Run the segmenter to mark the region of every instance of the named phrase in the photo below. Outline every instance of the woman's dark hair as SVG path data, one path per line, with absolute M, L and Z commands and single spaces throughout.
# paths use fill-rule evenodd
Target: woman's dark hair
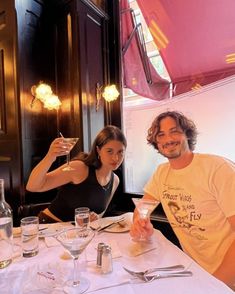
M 181 113 L 176 111 L 166 111 L 157 116 L 152 123 L 151 127 L 148 130 L 147 138 L 148 144 L 152 145 L 154 148 L 158 150 L 158 146 L 157 142 L 156 137 L 160 130 L 160 124 L 163 118 L 170 117 L 175 120 L 176 123 L 178 127 L 180 127 L 186 136 L 188 140 L 188 142 L 189 148 L 192 152 L 195 148 L 197 137 L 197 130 L 195 125 L 193 121 L 189 119 Z
M 93 166 L 97 169 L 99 169 L 100 168 L 102 164 L 98 156 L 97 147 L 100 149 L 111 140 L 115 140 L 121 142 L 125 147 L 127 146 L 127 142 L 125 137 L 123 133 L 118 127 L 111 125 L 107 125 L 99 132 L 93 142 L 91 150 L 89 153 L 81 152 L 76 158 L 77 160 L 81 160 L 82 161 L 88 166 Z

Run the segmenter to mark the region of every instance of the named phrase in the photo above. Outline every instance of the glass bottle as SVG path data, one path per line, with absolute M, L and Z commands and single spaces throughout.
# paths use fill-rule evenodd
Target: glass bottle
M 0 178 L 0 269 L 4 268 L 10 264 L 12 260 L 13 241 L 13 237 L 12 226 L 13 228 L 12 212 L 11 208 L 7 202 L 5 201 L 4 190 L 4 180 Z

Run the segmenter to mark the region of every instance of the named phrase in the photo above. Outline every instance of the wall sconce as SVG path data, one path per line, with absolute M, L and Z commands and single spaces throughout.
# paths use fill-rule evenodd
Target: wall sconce
M 33 96 L 33 98 L 31 102 L 31 108 L 32 108 L 35 101 L 35 99 L 37 99 L 41 101 L 43 103 L 44 107 L 50 110 L 54 109 L 58 110 L 58 109 L 62 103 L 61 102 L 58 97 L 59 96 L 54 95 L 52 90 L 50 86 L 49 85 L 42 82 L 38 82 L 40 83 L 37 85 L 33 85 L 31 88 L 31 92 Z
M 116 100 L 120 94 L 119 93 L 116 87 L 116 85 L 111 85 L 105 86 L 104 90 L 102 93 L 103 86 L 99 86 L 101 85 L 98 83 L 96 83 L 96 111 L 98 111 L 99 107 L 99 105 L 101 97 L 103 97 L 107 102 L 111 102 Z

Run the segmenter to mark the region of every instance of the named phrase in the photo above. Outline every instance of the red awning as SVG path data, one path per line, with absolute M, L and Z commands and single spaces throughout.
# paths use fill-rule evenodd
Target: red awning
M 169 97 L 169 90 L 170 88 L 169 81 L 162 79 L 151 64 L 143 47 L 141 43 L 141 36 L 139 33 L 139 28 L 134 22 L 130 8 L 127 0 L 121 0 L 121 35 L 122 51 L 123 77 L 124 87 L 127 87 L 131 89 L 136 93 L 142 96 L 147 97 L 152 99 L 161 100 Z
M 173 95 L 177 95 L 200 87 L 213 82 L 235 74 L 235 0 L 179 0 L 137 0 L 137 1 L 155 42 L 173 83 L 174 89 Z

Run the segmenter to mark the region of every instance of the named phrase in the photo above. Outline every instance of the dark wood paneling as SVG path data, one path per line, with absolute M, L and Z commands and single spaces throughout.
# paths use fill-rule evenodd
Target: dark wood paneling
M 5 116 L 6 110 L 5 106 L 6 104 L 6 99 L 4 86 L 5 82 L 4 81 L 4 53 L 3 49 L 0 49 L 0 134 L 2 134 L 6 133 L 6 114 Z M 1 29 L 1 24 L 0 27 Z
M 17 88 L 15 79 L 17 70 L 16 65 L 17 64 L 16 57 L 16 48 L 17 48 L 15 36 L 16 32 L 16 17 L 13 2 L 11 1 L 0 1 L 0 73 L 0 119 L 1 123 L 0 132 L 0 177 L 4 179 L 5 183 L 6 197 L 7 202 L 10 204 L 15 212 L 22 196 L 22 175 L 21 170 L 22 162 L 20 142 L 19 120 L 17 96 Z
M 37 202 L 51 200 L 54 196 L 54 192 L 43 195 L 26 193 L 25 185 L 32 169 L 46 153 L 51 142 L 57 135 L 59 130 L 66 136 L 80 136 L 79 144 L 74 148 L 73 153 L 79 150 L 89 150 L 92 141 L 97 133 L 108 122 L 107 109 L 102 98 L 98 111 L 96 108 L 96 84 L 105 85 L 110 81 L 110 63 L 108 45 L 108 25 L 110 21 L 107 15 L 107 1 L 71 0 L 10 0 L 8 1 L 0 1 L 0 177 L 5 179 L 6 195 L 15 212 L 20 203 L 29 202 Z M 30 88 L 41 80 L 50 84 L 55 92 L 62 101 L 62 106 L 59 112 L 46 110 L 37 99 L 31 107 L 32 97 Z M 52 169 L 59 163 L 57 161 Z M 99 4 L 98 8 L 94 3 Z
M 66 136 L 76 136 L 80 137 L 79 143 L 73 152 L 80 150 L 88 151 L 95 136 L 104 126 L 105 122 L 105 112 L 103 100 L 97 112 L 96 110 L 96 83 L 105 84 L 107 73 L 107 42 L 105 42 L 106 35 L 107 19 L 106 15 L 92 5 L 90 1 L 83 1 L 75 0 L 58 7 L 57 26 L 57 80 L 58 92 L 63 102 L 59 116 L 59 124 L 61 132 Z
M 80 46 L 81 54 L 84 58 L 80 59 L 80 68 L 84 74 L 81 77 L 82 84 L 85 86 L 85 91 L 83 91 L 82 99 L 83 113 L 83 133 L 86 134 L 86 139 L 84 142 L 84 149 L 89 151 L 93 140 L 98 132 L 103 128 L 105 123 L 104 110 L 104 104 L 103 99 L 100 100 L 98 110 L 96 106 L 97 102 L 96 91 L 97 82 L 101 87 L 105 86 L 105 82 L 104 78 L 105 72 L 104 73 L 103 34 L 104 34 L 103 19 L 93 11 L 89 10 L 86 6 L 81 3 L 82 8 L 87 10 L 81 13 L 81 8 L 79 5 L 78 15 L 80 30 L 80 35 L 84 41 L 83 46 Z
M 44 1 L 32 1 L 10 0 L 8 1 L 0 1 L 0 114 L 0 176 L 5 180 L 6 198 L 13 208 L 15 216 L 19 204 L 24 202 L 25 194 L 25 184 L 32 169 L 35 164 L 35 158 L 44 156 L 52 138 L 56 137 L 56 116 L 43 108 L 41 104 L 36 102 L 32 109 L 30 105 L 32 98 L 30 90 L 32 85 L 38 83 L 42 78 L 49 82 L 55 80 L 53 56 L 52 52 L 53 44 L 52 32 L 53 28 L 52 24 L 47 25 L 50 18 L 44 18 Z

